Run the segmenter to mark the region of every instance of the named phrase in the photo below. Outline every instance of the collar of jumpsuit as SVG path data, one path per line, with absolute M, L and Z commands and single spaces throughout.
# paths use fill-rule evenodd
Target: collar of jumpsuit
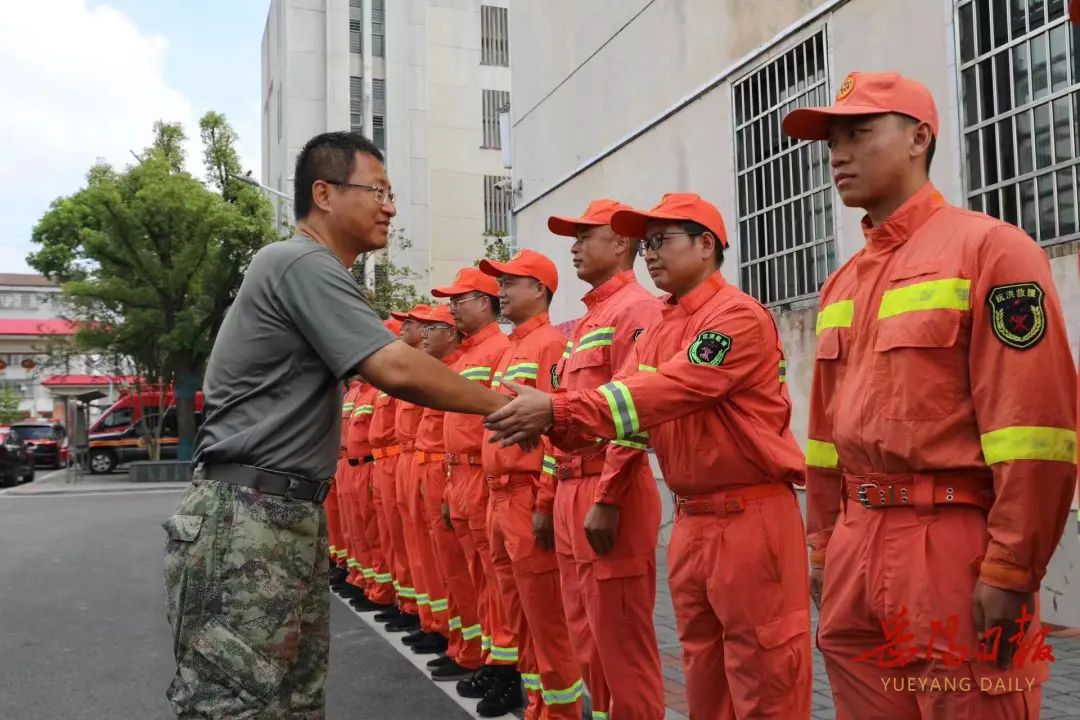
M 626 270 L 617 274 L 600 286 L 590 291 L 582 298 L 582 302 L 586 305 L 587 309 L 592 310 L 592 309 L 612 296 L 622 288 L 634 281 L 635 277 L 633 270 Z
M 519 340 L 538 328 L 548 323 L 549 319 L 548 313 L 543 312 L 516 326 L 509 336 L 511 340 Z
M 727 283 L 721 272 L 718 270 L 677 301 L 672 295 L 665 299 L 665 305 L 662 311 L 665 317 L 682 316 L 691 316 L 704 306 L 707 302 L 725 287 Z
M 492 336 L 500 332 L 499 326 L 497 322 L 493 321 L 482 328 L 475 333 L 466 337 L 460 345 L 460 350 L 463 352 L 473 347 L 482 343 Z
M 927 182 L 903 204 L 880 226 L 874 227 L 867 215 L 862 220 L 862 230 L 869 250 L 889 250 L 906 241 L 935 212 L 944 206 L 944 198 L 931 182 Z

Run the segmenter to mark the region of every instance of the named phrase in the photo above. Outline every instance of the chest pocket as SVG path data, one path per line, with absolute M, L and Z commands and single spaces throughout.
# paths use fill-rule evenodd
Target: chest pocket
M 883 295 L 878 315 L 874 351 L 874 388 L 881 394 L 879 401 L 885 419 L 917 422 L 942 419 L 956 410 L 968 393 L 967 353 L 961 335 L 970 306 L 970 281 L 964 278 L 931 277 L 936 268 L 897 270 L 890 278 L 890 287 Z

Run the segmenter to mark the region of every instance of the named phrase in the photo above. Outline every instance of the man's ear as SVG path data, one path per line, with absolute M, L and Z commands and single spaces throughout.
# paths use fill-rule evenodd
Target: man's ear
M 330 208 L 330 194 L 332 190 L 332 186 L 324 180 L 316 180 L 312 186 L 312 196 L 313 204 L 325 212 L 329 212 Z

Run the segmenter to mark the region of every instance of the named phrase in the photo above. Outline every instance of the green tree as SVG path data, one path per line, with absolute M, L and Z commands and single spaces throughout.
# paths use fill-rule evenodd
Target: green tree
M 26 414 L 19 407 L 21 399 L 18 393 L 14 390 L 10 388 L 4 388 L 0 390 L 0 424 L 6 424 L 14 422 L 23 418 Z
M 499 262 L 508 262 L 511 256 L 511 248 L 506 234 L 494 232 L 483 235 L 484 257 L 487 259 Z M 473 265 L 479 265 L 479 260 L 476 260 Z
M 396 262 L 404 251 L 411 249 L 412 243 L 401 229 L 391 232 L 386 248 L 379 251 L 363 253 L 358 257 L 351 269 L 352 274 L 365 290 L 369 300 L 381 318 L 388 319 L 390 311 L 404 311 L 423 301 L 415 288 L 415 283 L 421 276 L 409 267 Z
M 86 186 L 70 196 L 57 199 L 36 226 L 31 239 L 40 247 L 27 261 L 42 274 L 62 283 L 72 318 L 82 323 L 74 341 L 79 349 L 125 359 L 143 384 L 155 387 L 175 386 L 180 458 L 190 460 L 194 437 L 194 397 L 215 337 L 255 251 L 276 238 L 271 205 L 258 189 L 234 179 L 240 170 L 235 133 L 220 113 L 208 112 L 200 121 L 207 185 L 184 170 L 183 129 L 178 124 L 154 123 L 154 141 L 135 165 L 119 170 L 100 162 L 88 171 Z M 157 457 L 160 422 L 166 408 L 160 407 L 155 427 L 145 428 L 152 457 Z

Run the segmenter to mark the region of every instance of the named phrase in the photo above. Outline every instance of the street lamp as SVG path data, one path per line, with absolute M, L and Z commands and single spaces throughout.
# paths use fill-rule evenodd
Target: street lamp
M 292 196 L 265 185 L 255 180 L 250 170 L 244 175 L 239 175 L 233 174 L 230 177 L 244 183 L 263 190 L 290 202 L 294 201 Z

